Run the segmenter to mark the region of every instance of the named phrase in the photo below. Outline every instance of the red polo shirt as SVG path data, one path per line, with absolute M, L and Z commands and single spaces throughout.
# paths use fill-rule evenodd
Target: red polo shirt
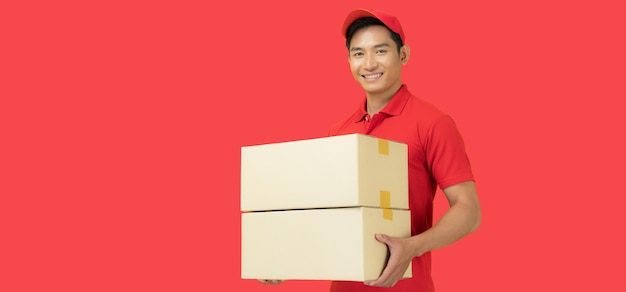
M 406 84 L 402 86 L 386 106 L 378 113 L 370 117 L 367 113 L 365 99 L 353 114 L 333 126 L 329 132 L 329 136 L 357 133 L 365 134 L 381 138 L 408 144 L 409 166 L 409 204 L 412 222 L 411 231 L 414 236 L 433 226 L 433 200 L 437 187 L 444 188 L 458 183 L 474 180 L 469 160 L 466 154 L 463 140 L 452 118 L 431 104 L 412 95 L 408 90 Z M 431 253 L 429 252 L 413 259 L 412 266 L 412 278 L 399 281 L 393 288 L 379 288 L 367 286 L 360 282 L 351 282 L 335 281 L 331 283 L 331 291 L 411 291 L 430 292 L 434 290 L 431 274 Z

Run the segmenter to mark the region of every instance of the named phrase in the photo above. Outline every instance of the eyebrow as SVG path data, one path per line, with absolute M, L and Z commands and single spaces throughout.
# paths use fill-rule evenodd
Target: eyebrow
M 389 47 L 391 46 L 387 43 L 380 43 L 382 44 L 378 44 L 374 46 L 374 48 Z M 357 47 L 353 47 L 349 49 L 351 50 L 349 51 L 356 51 L 363 50 L 363 48 Z

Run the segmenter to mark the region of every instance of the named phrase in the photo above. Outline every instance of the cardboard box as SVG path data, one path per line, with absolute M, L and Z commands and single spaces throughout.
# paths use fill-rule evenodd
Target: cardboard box
M 375 239 L 375 232 L 398 237 L 410 237 L 410 212 L 406 210 L 395 210 L 365 207 L 345 208 L 315 209 L 257 212 L 242 213 L 242 263 L 241 278 L 246 279 L 318 280 L 368 281 L 377 279 L 382 272 L 388 258 L 388 247 Z M 413 274 L 410 265 L 403 277 L 408 278 Z
M 406 144 L 360 134 L 345 135 L 252 146 L 241 147 L 241 211 L 280 210 L 363 206 L 389 208 L 408 209 L 408 149 Z

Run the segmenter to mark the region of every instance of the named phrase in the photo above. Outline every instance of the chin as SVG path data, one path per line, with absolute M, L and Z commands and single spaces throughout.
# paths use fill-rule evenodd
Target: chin
M 367 84 L 361 84 L 361 86 L 366 92 L 371 93 L 378 93 L 384 91 L 385 89 L 384 87 L 375 85 Z

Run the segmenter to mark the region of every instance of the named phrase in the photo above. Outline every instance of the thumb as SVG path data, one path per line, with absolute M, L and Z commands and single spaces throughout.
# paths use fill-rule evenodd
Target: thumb
M 387 244 L 390 242 L 390 237 L 388 235 L 384 234 L 375 234 L 375 238 L 380 242 Z

